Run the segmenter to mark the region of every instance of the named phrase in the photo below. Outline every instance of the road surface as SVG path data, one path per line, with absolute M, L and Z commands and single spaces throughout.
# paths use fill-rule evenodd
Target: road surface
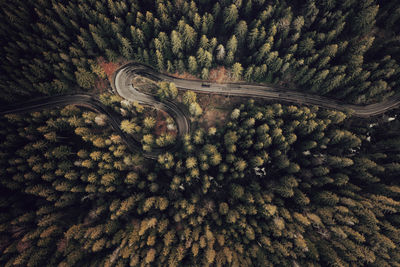
M 173 152 L 180 149 L 182 137 L 186 134 L 190 132 L 190 123 L 189 116 L 186 109 L 180 104 L 176 102 L 167 100 L 159 101 L 150 95 L 139 92 L 132 83 L 133 77 L 136 75 L 144 76 L 156 81 L 163 81 L 174 82 L 178 89 L 191 90 L 200 93 L 215 94 L 244 97 L 274 100 L 300 104 L 314 105 L 329 109 L 333 109 L 343 111 L 351 111 L 353 116 L 364 118 L 372 117 L 383 113 L 400 105 L 400 99 L 399 94 L 384 102 L 368 105 L 352 105 L 343 103 L 332 99 L 289 90 L 280 89 L 264 85 L 240 83 L 231 83 L 221 84 L 195 80 L 189 80 L 177 78 L 164 74 L 158 72 L 147 66 L 137 63 L 128 63 L 117 70 L 113 76 L 112 86 L 115 92 L 125 99 L 131 101 L 165 111 L 175 120 L 178 130 L 179 137 L 175 145 L 160 149 L 154 149 L 150 152 L 143 151 L 141 143 L 121 130 L 120 126 L 121 120 L 121 115 L 111 111 L 99 101 L 98 97 L 88 94 L 81 93 L 73 94 L 44 97 L 33 100 L 27 102 L 19 103 L 6 107 L 0 110 L 0 115 L 15 113 L 28 112 L 48 108 L 59 107 L 72 104 L 86 107 L 95 111 L 106 115 L 110 122 L 111 127 L 120 135 L 130 151 L 135 152 L 141 152 L 147 158 L 155 159 L 162 153 L 168 151 Z
M 141 75 L 157 81 L 163 81 L 174 82 L 178 89 L 191 90 L 200 93 L 214 94 L 245 97 L 260 99 L 264 99 L 275 100 L 293 103 L 313 105 L 329 109 L 333 109 L 343 111 L 352 111 L 352 115 L 357 117 L 368 118 L 381 114 L 400 105 L 400 95 L 396 95 L 388 100 L 376 104 L 364 105 L 353 105 L 344 103 L 333 99 L 295 91 L 291 90 L 279 89 L 274 87 L 263 85 L 240 83 L 227 83 L 223 84 L 207 82 L 196 80 L 181 79 L 157 72 L 151 68 L 141 64 L 135 63 L 130 63 L 117 70 L 114 76 L 114 90 L 123 97 L 127 96 L 128 92 L 136 91 L 132 85 L 127 84 L 123 85 L 123 81 L 129 83 L 135 75 Z

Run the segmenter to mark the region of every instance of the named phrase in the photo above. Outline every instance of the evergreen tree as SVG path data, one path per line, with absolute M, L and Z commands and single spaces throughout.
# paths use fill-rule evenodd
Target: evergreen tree
M 239 80 L 241 78 L 243 70 L 243 68 L 240 63 L 235 63 L 232 68 L 232 76 L 234 80 Z
M 197 62 L 195 57 L 191 56 L 188 59 L 188 63 L 189 71 L 194 74 L 198 73 L 197 72 L 198 67 Z
M 224 24 L 227 29 L 231 28 L 234 24 L 235 25 L 238 18 L 238 10 L 236 5 L 235 4 L 231 4 L 230 6 L 225 8 L 224 11 Z

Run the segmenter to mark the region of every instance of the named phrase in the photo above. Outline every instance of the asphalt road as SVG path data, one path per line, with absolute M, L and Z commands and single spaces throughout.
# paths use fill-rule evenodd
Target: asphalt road
M 41 110 L 47 108 L 63 107 L 64 106 L 73 104 L 85 107 L 99 113 L 106 115 L 110 123 L 109 125 L 121 136 L 123 141 L 131 152 L 142 152 L 141 144 L 131 136 L 122 131 L 120 127 L 120 124 L 122 120 L 120 115 L 112 111 L 101 103 L 98 98 L 92 95 L 88 94 L 71 94 L 69 95 L 60 95 L 44 97 L 39 98 L 25 102 L 19 103 L 12 105 L 6 107 L 0 110 L 0 115 L 3 115 L 15 113 L 31 112 Z
M 344 103 L 333 99 L 300 92 L 292 90 L 279 89 L 276 87 L 256 84 L 238 83 L 228 83 L 224 84 L 212 83 L 196 80 L 190 80 L 182 79 L 159 73 L 151 68 L 141 64 L 135 63 L 129 63 L 118 70 L 116 82 L 120 82 L 117 77 L 123 77 L 126 81 L 130 82 L 135 74 L 142 75 L 155 80 L 160 80 L 174 82 L 178 89 L 191 90 L 200 93 L 215 94 L 263 99 L 275 100 L 300 104 L 316 105 L 325 108 L 343 111 L 352 111 L 353 116 L 365 118 L 376 116 L 396 107 L 400 106 L 400 95 L 396 95 L 388 100 L 376 104 L 364 105 L 353 105 Z M 122 97 L 128 89 L 128 87 L 121 87 L 116 90 Z
M 124 99 L 165 111 L 175 120 L 178 130 L 179 137 L 176 144 L 162 149 L 154 149 L 150 152 L 143 151 L 141 143 L 121 130 L 120 125 L 122 119 L 120 115 L 111 111 L 99 101 L 97 97 L 93 95 L 80 93 L 74 94 L 44 97 L 33 100 L 4 107 L 0 111 L 0 115 L 40 110 L 40 109 L 58 107 L 72 104 L 86 107 L 96 112 L 105 114 L 110 122 L 110 126 L 120 135 L 130 151 L 135 152 L 142 152 L 145 157 L 153 159 L 157 158 L 159 154 L 168 151 L 173 152 L 180 149 L 182 137 L 186 134 L 190 132 L 190 124 L 189 115 L 184 107 L 177 102 L 165 100 L 161 102 L 152 96 L 138 91 L 132 83 L 133 77 L 137 75 L 145 76 L 156 81 L 163 81 L 174 82 L 179 89 L 190 90 L 200 93 L 215 94 L 274 100 L 300 104 L 315 105 L 325 108 L 343 111 L 351 111 L 353 116 L 364 118 L 372 117 L 383 113 L 389 110 L 400 106 L 400 96 L 397 95 L 386 101 L 379 103 L 368 105 L 353 105 L 347 104 L 331 99 L 290 90 L 278 89 L 274 87 L 256 84 L 234 83 L 219 84 L 195 80 L 189 80 L 177 78 L 157 72 L 150 67 L 137 63 L 128 63 L 120 68 L 114 73 L 112 85 L 114 91 Z

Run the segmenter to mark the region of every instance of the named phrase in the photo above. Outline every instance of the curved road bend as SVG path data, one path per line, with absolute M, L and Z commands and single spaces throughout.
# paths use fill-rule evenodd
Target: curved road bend
M 68 95 L 61 95 L 44 97 L 6 107 L 0 111 L 0 115 L 15 113 L 31 112 L 48 108 L 60 107 L 68 105 L 76 105 L 81 106 L 102 114 L 106 115 L 110 123 L 111 128 L 118 133 L 129 150 L 134 153 L 136 152 L 143 153 L 144 157 L 152 159 L 156 159 L 159 154 L 166 151 L 173 151 L 179 149 L 178 145 L 173 146 L 162 149 L 154 149 L 153 151 L 149 152 L 142 151 L 142 147 L 141 143 L 128 134 L 127 134 L 121 130 L 120 125 L 122 120 L 121 115 L 114 112 L 105 106 L 94 96 L 87 94 L 72 94 Z
M 130 101 L 135 101 L 142 105 L 149 106 L 165 111 L 174 119 L 177 125 L 179 137 L 190 132 L 190 126 L 189 117 L 184 108 L 178 103 L 166 100 L 161 102 L 155 99 L 153 96 L 142 93 L 135 89 L 132 83 L 132 78 L 136 75 L 142 75 L 157 81 L 163 80 L 175 83 L 179 89 L 192 90 L 201 93 L 207 93 L 256 98 L 269 99 L 301 104 L 310 104 L 330 109 L 334 109 L 343 111 L 352 110 L 354 116 L 365 118 L 371 117 L 385 112 L 400 105 L 400 95 L 395 96 L 390 99 L 380 103 L 363 106 L 345 104 L 338 101 L 326 98 L 288 90 L 279 90 L 269 86 L 240 83 L 234 83 L 220 84 L 201 81 L 180 79 L 157 72 L 150 67 L 137 63 L 130 63 L 123 66 L 114 73 L 113 78 L 112 87 L 121 97 Z M 97 112 L 105 114 L 108 118 L 112 127 L 122 138 L 128 149 L 134 152 L 142 152 L 145 157 L 155 159 L 161 153 L 168 151 L 177 151 L 180 147 L 181 143 L 181 139 L 174 145 L 161 149 L 155 149 L 151 152 L 142 151 L 141 143 L 136 140 L 131 136 L 123 132 L 120 127 L 121 119 L 120 115 L 108 110 L 96 97 L 86 94 L 72 94 L 68 95 L 64 95 L 45 97 L 30 101 L 13 105 L 0 110 L 0 115 L 39 110 L 44 108 L 48 108 L 68 105 L 72 104 L 87 107 Z
M 157 81 L 162 80 L 170 82 L 174 82 L 178 89 L 191 90 L 200 93 L 208 93 L 235 96 L 257 98 L 276 100 L 301 104 L 309 104 L 319 106 L 325 108 L 343 111 L 353 110 L 352 116 L 366 118 L 381 114 L 400 105 L 400 95 L 393 96 L 391 99 L 378 103 L 363 106 L 357 105 L 346 104 L 342 102 L 324 97 L 289 90 L 279 89 L 264 85 L 260 85 L 241 83 L 231 83 L 221 84 L 196 80 L 190 80 L 182 79 L 159 73 L 151 68 L 139 63 L 128 63 L 117 71 L 115 76 L 115 84 L 116 90 L 121 96 L 126 95 L 129 88 L 120 86 L 121 79 L 129 83 L 132 79 L 134 75 L 142 75 Z
M 132 82 L 134 75 L 144 72 L 145 74 L 149 68 L 142 65 L 133 65 L 129 64 L 129 66 L 124 66 L 116 71 L 113 76 L 112 86 L 115 92 L 123 98 L 133 102 L 137 102 L 142 105 L 152 107 L 156 109 L 165 111 L 175 120 L 177 127 L 179 136 L 182 137 L 186 134 L 190 132 L 190 123 L 188 119 L 189 115 L 181 105 L 176 102 L 165 100 L 161 101 L 161 102 L 151 95 L 139 92 L 134 86 Z M 157 81 L 161 80 L 154 76 L 152 79 Z

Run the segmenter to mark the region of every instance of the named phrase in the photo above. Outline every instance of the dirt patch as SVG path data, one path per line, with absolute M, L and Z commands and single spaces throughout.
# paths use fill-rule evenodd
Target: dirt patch
M 220 83 L 224 83 L 233 82 L 232 78 L 231 77 L 231 71 L 223 66 L 218 66 L 218 67 L 210 69 L 209 72 L 209 77 L 208 81 L 213 82 Z M 166 73 L 169 75 L 178 78 L 192 80 L 202 80 L 202 79 L 198 77 L 187 72 L 180 73 L 176 72 L 177 73 Z
M 122 64 L 110 62 L 105 61 L 103 58 L 99 58 L 98 61 L 98 63 L 102 68 L 106 74 L 110 82 L 111 82 L 112 76 L 113 74 Z
M 199 122 L 200 126 L 207 129 L 211 127 L 221 127 L 225 124 L 232 109 L 239 104 L 243 102 L 243 99 L 239 97 L 232 97 L 219 95 L 203 94 L 197 94 L 197 101 L 203 109 L 203 115 L 200 117 Z
M 112 82 L 112 77 L 115 72 L 117 69 L 125 64 L 129 63 L 128 62 L 127 60 L 123 58 L 119 58 L 116 62 L 110 62 L 103 58 L 104 57 L 101 57 L 97 58 L 97 64 L 99 64 L 105 73 L 109 81 Z
M 165 120 L 162 120 L 161 110 L 158 113 L 157 111 L 157 116 L 156 123 L 154 131 L 155 135 L 160 136 L 162 134 L 167 132 L 167 124 Z
M 220 127 L 224 124 L 229 113 L 228 111 L 224 110 L 213 109 L 209 109 L 204 112 L 204 113 L 201 119 L 200 120 L 200 124 L 203 128 L 208 129 L 211 127 L 216 127 L 216 128 Z
M 213 127 L 222 127 L 226 122 L 231 111 L 240 104 L 245 102 L 246 99 L 239 97 L 221 95 L 205 93 L 197 93 L 196 102 L 200 105 L 203 110 L 203 114 L 197 120 L 200 126 L 206 129 Z M 183 103 L 183 94 L 187 91 L 180 88 L 176 101 Z
M 95 93 L 97 95 L 103 94 L 111 89 L 110 84 L 107 80 L 102 79 L 98 79 L 97 81 L 96 79 L 95 89 L 94 87 L 93 93 Z
M 111 84 L 113 75 L 117 69 L 128 62 L 125 59 L 121 58 L 116 61 L 118 62 L 110 62 L 103 58 L 104 57 L 101 57 L 97 58 L 97 64 L 101 69 L 93 72 L 97 73 L 96 74 L 98 78 L 96 81 L 95 87 L 93 91 L 95 93 L 100 94 L 108 91 L 112 91 Z
M 209 73 L 209 80 L 213 82 L 220 83 L 225 83 L 232 82 L 231 76 L 231 72 L 227 70 L 224 66 L 219 66 L 219 67 L 211 69 Z
M 169 73 L 168 75 L 178 78 L 182 79 L 197 80 L 201 80 L 201 79 L 191 74 L 186 72 L 181 73 L 175 72 L 177 73 L 171 73 L 173 74 Z
M 141 92 L 150 94 L 154 95 L 156 94 L 159 87 L 158 88 L 157 82 L 142 76 L 135 76 L 132 80 L 132 82 L 137 89 Z
M 175 128 L 174 130 L 168 129 L 168 120 L 173 121 L 173 120 L 166 112 L 159 110 L 157 111 L 156 120 L 156 124 L 154 130 L 154 132 L 155 136 L 159 136 L 166 133 L 170 134 L 174 136 L 177 136 L 177 131 Z

